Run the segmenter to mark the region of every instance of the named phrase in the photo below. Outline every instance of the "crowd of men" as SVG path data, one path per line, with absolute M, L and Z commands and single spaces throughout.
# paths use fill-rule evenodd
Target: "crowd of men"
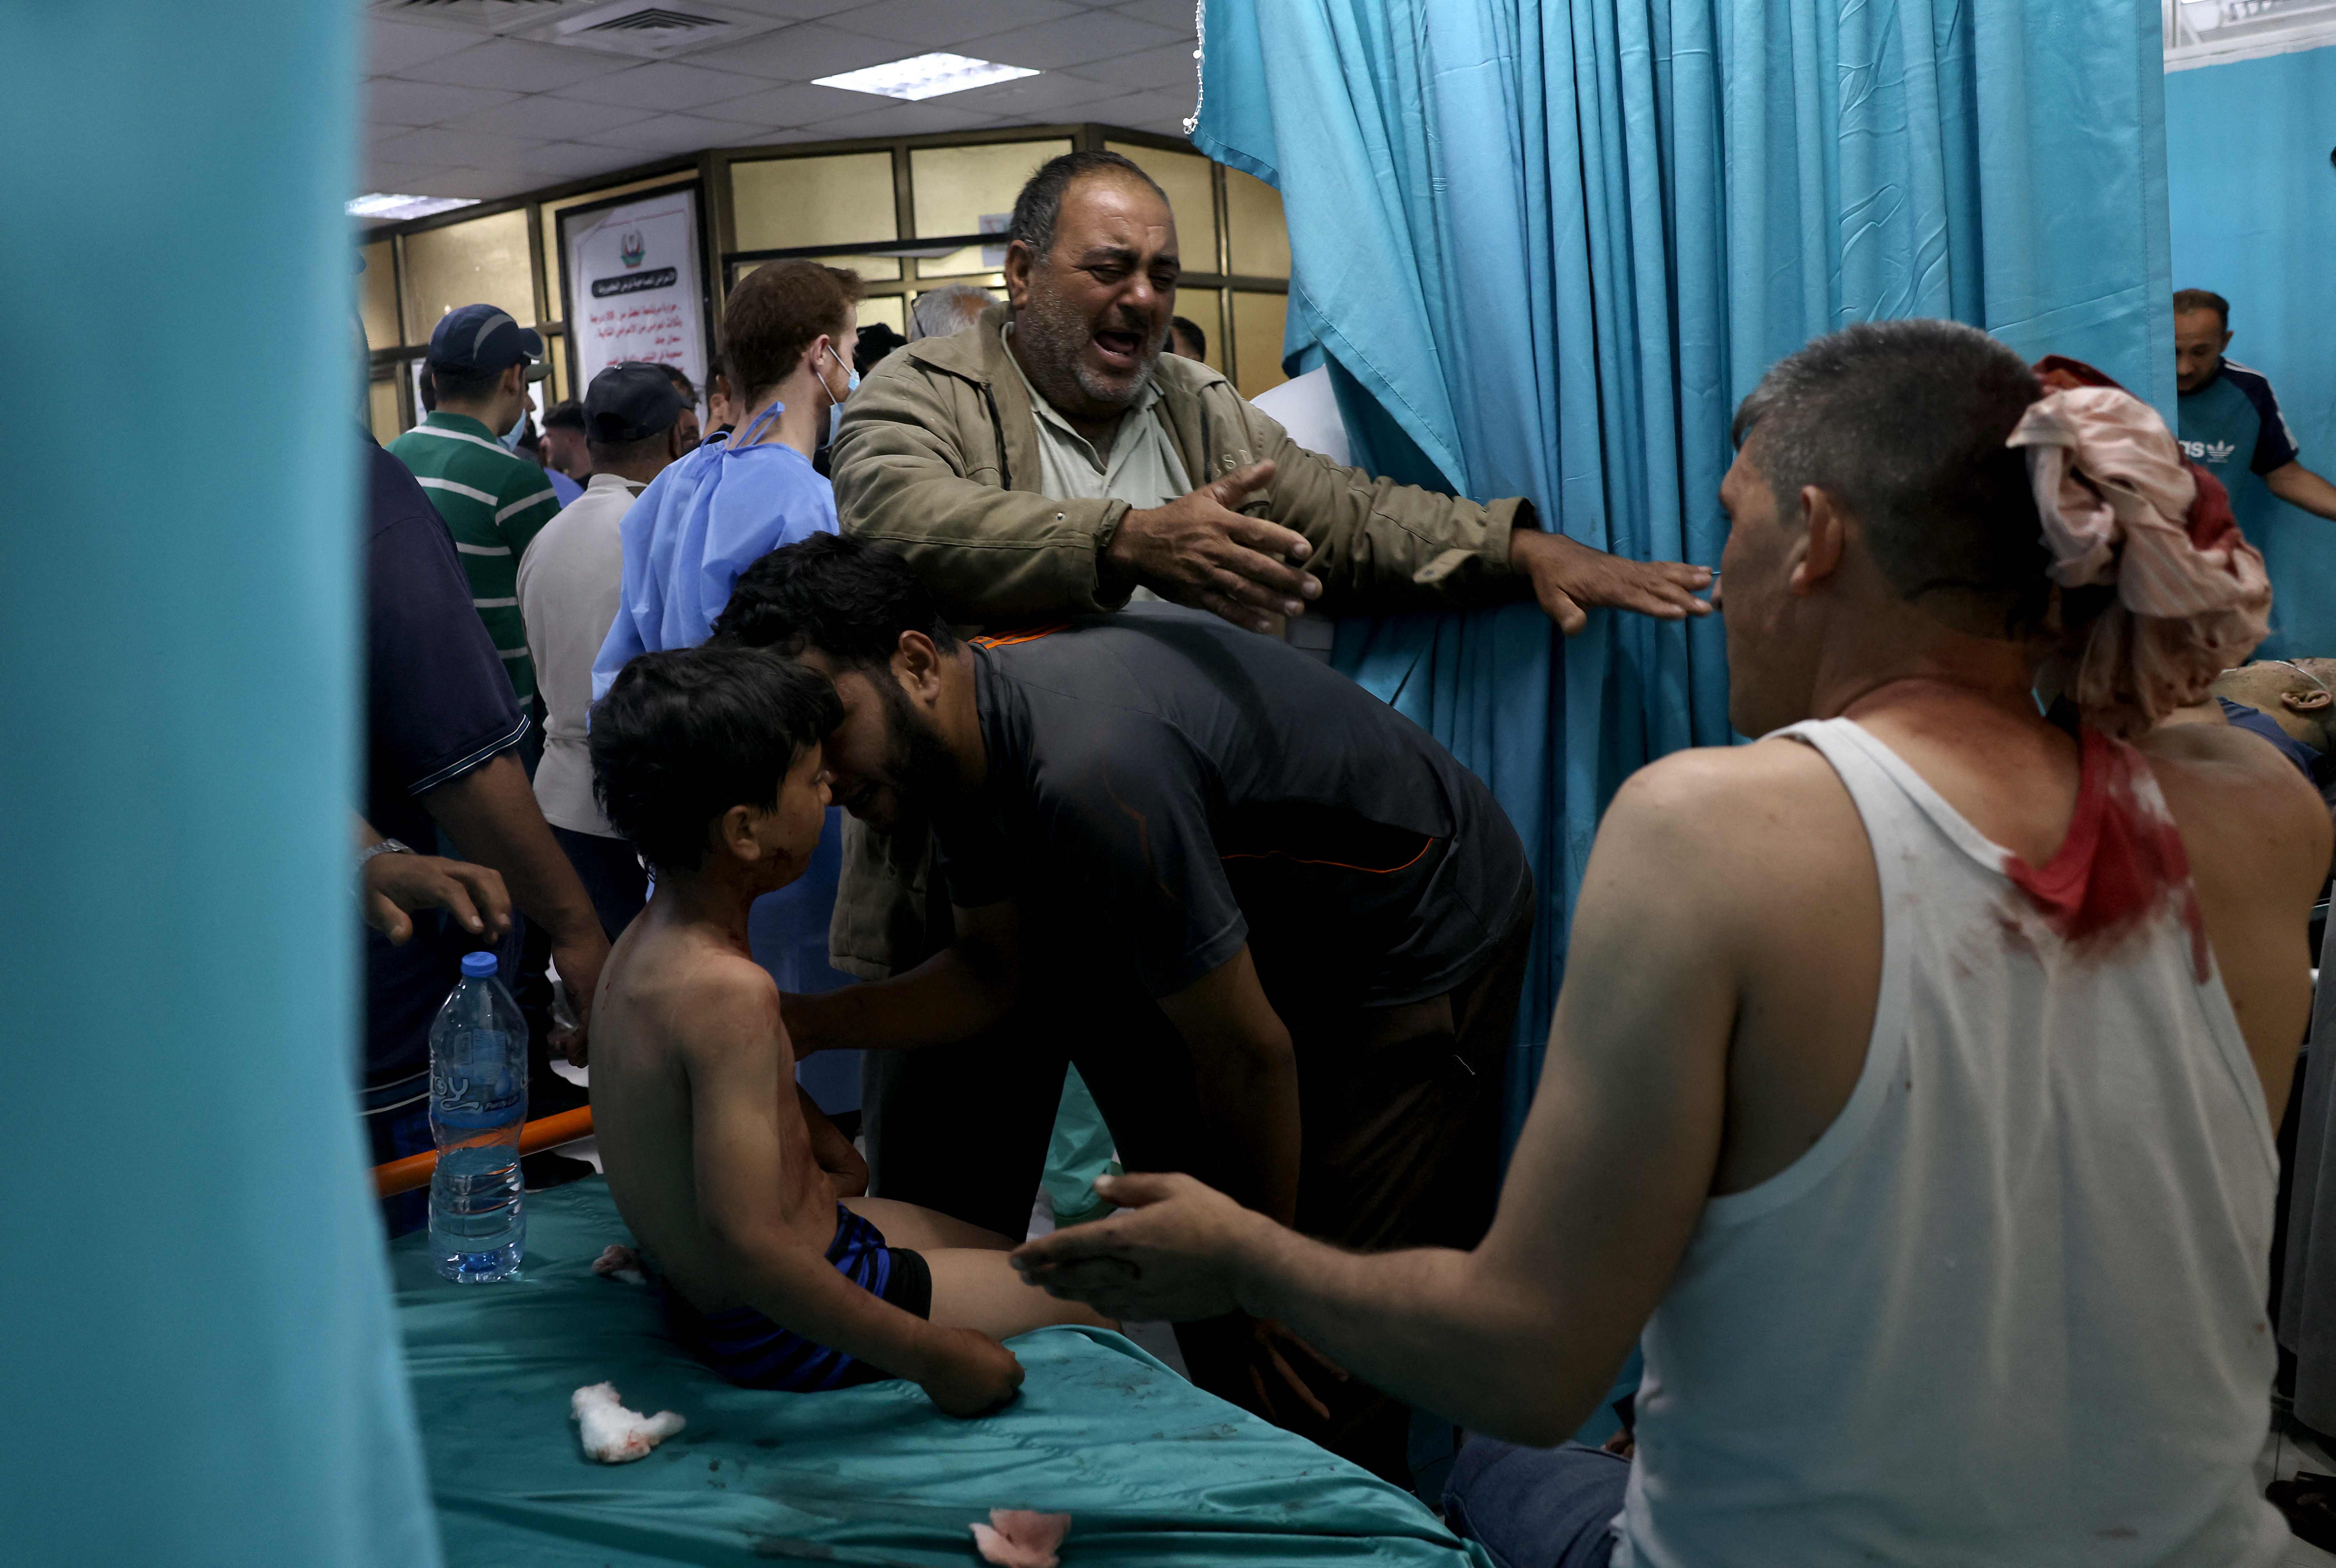
M 1977 331 L 1934 321 L 1852 328 L 1777 365 L 1739 414 L 1726 573 L 1732 719 L 1757 745 L 1669 757 L 1629 782 L 1605 819 L 1576 905 L 1544 1077 L 1504 1183 L 1497 1111 L 1539 894 L 1521 841 L 1488 790 L 1429 735 L 1284 639 L 1299 618 L 1534 601 L 1568 633 L 1600 608 L 1679 620 L 1718 608 L 1710 570 L 1615 558 L 1546 530 L 1529 499 L 1476 502 L 1397 484 L 1307 451 L 1205 364 L 1202 329 L 1173 312 L 1181 258 L 1167 197 L 1126 159 L 1081 151 L 1043 165 L 1014 205 L 1002 287 L 928 291 L 897 346 L 859 327 L 857 277 L 809 260 L 765 265 L 729 291 L 706 399 L 668 365 L 618 364 L 525 434 L 542 343 L 492 304 L 451 311 L 432 335 L 428 417 L 369 461 L 370 773 L 359 836 L 369 936 L 365 1108 L 378 1159 L 425 1147 L 426 1027 L 463 951 L 499 942 L 530 1016 L 537 1114 L 574 1096 L 550 1062 L 589 1062 L 600 1149 L 619 1209 L 660 1269 L 676 1336 L 734 1381 L 806 1391 L 906 1376 L 958 1416 L 997 1408 L 1021 1377 L 1001 1338 L 1043 1323 L 1169 1317 L 1199 1384 L 1406 1483 L 1416 1408 L 1472 1427 L 1445 1512 L 1507 1563 L 1946 1560 L 2271 1562 L 2285 1532 L 2253 1485 L 2272 1371 L 2261 1319 L 2277 1124 L 2310 997 L 2304 919 L 2330 862 L 2329 786 L 2336 664 L 2240 664 L 2269 599 L 2210 474 L 2336 518 L 2336 489 L 2303 467 L 2266 383 L 2226 359 L 2229 306 L 2198 290 L 2176 296 L 2181 434 L 2084 366 L 2031 366 Z M 1083 1097 L 1125 1166 L 1099 1220 L 1023 1244 L 1051 1139 Z M 1635 1342 L 1647 1350 L 1634 1460 L 1565 1446 Z M 2097 502 L 2113 463 L 2154 518 L 2154 601 L 2116 577 L 2136 525 Z M 865 1051 L 856 1122 L 784 1086 L 838 1051 Z M 807 942 L 860 983 L 816 991 L 770 955 Z

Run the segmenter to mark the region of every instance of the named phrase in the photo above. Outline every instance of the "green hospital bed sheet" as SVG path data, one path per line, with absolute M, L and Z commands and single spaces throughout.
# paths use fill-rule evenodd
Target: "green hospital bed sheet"
M 667 1339 L 655 1291 L 592 1276 L 589 1266 L 607 1244 L 631 1241 L 598 1178 L 528 1198 L 528 1251 L 521 1280 L 495 1286 L 456 1286 L 435 1277 L 420 1232 L 392 1244 L 399 1321 L 448 1564 L 510 1568 L 819 1562 L 899 1568 L 954 1568 L 980 1562 L 967 1526 L 998 1506 L 1071 1513 L 1064 1567 L 1369 1563 L 1393 1568 L 1492 1568 L 1479 1547 L 1458 1541 L 1410 1495 L 1193 1387 L 1118 1334 L 1050 1329 L 1012 1342 L 1028 1374 L 1020 1400 L 1003 1413 L 968 1423 L 940 1417 L 914 1386 L 895 1380 L 831 1394 L 794 1395 L 739 1389 L 718 1379 Z M 568 1405 L 576 1388 L 606 1380 L 638 1411 L 677 1410 L 689 1425 L 643 1460 L 610 1467 L 583 1457 Z

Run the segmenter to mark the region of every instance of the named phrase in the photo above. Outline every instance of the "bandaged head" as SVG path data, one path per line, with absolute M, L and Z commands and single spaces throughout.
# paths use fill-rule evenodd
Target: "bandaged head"
M 2087 721 L 2112 735 L 2137 735 L 2175 708 L 2202 702 L 2218 673 L 2243 661 L 2267 631 L 2271 590 L 2260 553 L 2241 536 L 2220 482 L 2187 460 L 2156 411 L 2088 365 L 2055 355 L 2035 365 L 2046 394 L 2028 409 L 2006 443 L 2025 453 L 2053 579 L 2064 591 L 2105 587 L 2115 590 L 2071 649 L 2070 693 Z

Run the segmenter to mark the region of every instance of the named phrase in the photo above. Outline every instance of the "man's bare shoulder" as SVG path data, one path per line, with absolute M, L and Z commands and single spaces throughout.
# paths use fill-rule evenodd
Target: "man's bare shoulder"
M 2216 853 L 2275 876 L 2288 875 L 2310 881 L 2314 891 L 2327 872 L 2332 833 L 2328 806 L 2320 794 L 2287 758 L 2260 736 L 2234 726 L 2205 724 L 2159 726 L 2135 743 L 2151 765 L 2178 823 L 2192 840 L 2210 839 Z
M 1814 748 L 1792 738 L 1776 737 L 1739 746 L 1693 748 L 1672 753 L 1640 768 L 1619 790 L 1605 819 L 1607 825 L 1636 832 L 1652 830 L 1678 842 L 1682 852 L 1726 852 L 1764 845 L 1779 826 L 1814 815 L 1836 817 L 1845 810 L 1854 821 L 1854 809 L 1829 763 Z
M 1779 902 L 1823 896 L 1835 879 L 1869 874 L 1870 859 L 1856 807 L 1823 755 L 1796 740 L 1776 737 L 1740 746 L 1697 748 L 1673 753 L 1638 770 L 1618 792 L 1600 827 L 1597 853 L 1608 875 L 1662 901 L 1683 918 L 1720 919 L 1733 913 L 1758 921 Z

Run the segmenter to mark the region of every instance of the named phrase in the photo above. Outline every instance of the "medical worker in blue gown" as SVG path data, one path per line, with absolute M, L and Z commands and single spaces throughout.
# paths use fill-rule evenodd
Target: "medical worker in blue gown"
M 695 646 L 706 641 L 740 573 L 770 550 L 839 528 L 832 488 L 811 461 L 859 379 L 853 368 L 860 279 L 853 274 L 805 260 L 769 263 L 738 282 L 725 304 L 721 325 L 724 371 L 746 411 L 730 435 L 716 435 L 662 472 L 622 521 L 623 570 L 618 612 L 593 667 L 593 698 L 602 696 L 626 663 L 641 652 Z M 827 963 L 828 930 L 841 865 L 841 811 L 831 809 L 817 855 L 803 879 L 755 904 L 749 930 L 754 954 L 789 991 L 821 992 L 851 980 Z M 801 1074 L 806 1088 L 831 1116 L 857 1111 L 860 1102 L 860 1053 L 847 1050 L 811 1058 Z

